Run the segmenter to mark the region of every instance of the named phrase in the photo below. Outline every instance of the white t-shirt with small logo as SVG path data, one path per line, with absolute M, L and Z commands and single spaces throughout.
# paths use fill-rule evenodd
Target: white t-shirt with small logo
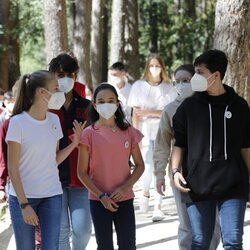
M 19 143 L 20 145 L 19 171 L 25 194 L 27 198 L 39 198 L 50 197 L 55 195 L 62 194 L 62 190 L 57 166 L 56 157 L 57 146 L 58 142 L 63 135 L 59 119 L 57 115 L 48 112 L 45 120 L 41 121 L 34 119 L 26 112 L 21 112 L 23 113 L 13 116 L 10 121 L 6 137 L 6 142 L 11 141 Z M 10 195 L 16 196 L 12 183 L 10 183 Z

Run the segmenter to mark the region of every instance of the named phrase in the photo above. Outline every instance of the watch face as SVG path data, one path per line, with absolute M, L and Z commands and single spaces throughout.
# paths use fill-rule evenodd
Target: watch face
M 23 203 L 19 205 L 21 206 L 20 207 L 23 209 L 29 205 L 31 204 L 27 203 Z

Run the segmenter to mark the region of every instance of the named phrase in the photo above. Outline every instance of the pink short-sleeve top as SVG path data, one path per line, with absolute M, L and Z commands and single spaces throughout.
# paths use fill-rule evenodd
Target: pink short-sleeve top
M 117 188 L 123 184 L 130 177 L 131 173 L 129 165 L 129 160 L 133 147 L 140 142 L 143 137 L 142 133 L 138 130 L 131 126 L 126 130 L 122 130 L 118 128 L 113 129 L 99 125 L 92 125 L 83 130 L 80 142 L 82 144 L 87 145 L 90 157 L 89 160 L 89 176 L 97 187 L 102 191 L 110 194 Z M 121 201 L 127 200 L 133 198 L 134 194 L 132 188 Z M 90 192 L 89 195 L 89 199 L 94 200 L 99 200 L 96 196 Z

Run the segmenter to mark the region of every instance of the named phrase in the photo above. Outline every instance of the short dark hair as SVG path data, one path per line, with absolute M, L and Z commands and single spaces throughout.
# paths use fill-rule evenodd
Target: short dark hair
M 75 56 L 70 52 L 66 52 L 68 53 L 62 53 L 57 56 L 58 57 L 53 58 L 49 64 L 49 71 L 54 72 L 54 73 L 62 71 L 68 73 L 72 74 L 70 73 L 78 72 L 79 68 L 79 65 L 77 60 Z
M 125 65 L 121 62 L 117 62 L 113 64 L 112 64 L 109 69 L 112 70 L 126 71 Z
M 223 79 L 224 78 L 227 67 L 228 61 L 225 53 L 222 51 L 215 49 L 213 50 L 209 50 L 205 52 L 196 58 L 194 62 L 194 66 L 197 66 L 203 64 L 205 65 L 207 69 L 209 69 L 211 73 L 218 71 L 220 72 L 221 79 Z
M 176 73 L 180 70 L 186 71 L 188 72 L 193 76 L 195 74 L 195 70 L 193 65 L 191 64 L 182 64 L 184 65 L 180 65 L 174 72 L 174 75 L 176 75 Z

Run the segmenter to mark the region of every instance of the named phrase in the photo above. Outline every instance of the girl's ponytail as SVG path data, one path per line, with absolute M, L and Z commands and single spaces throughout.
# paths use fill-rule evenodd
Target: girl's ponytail
M 30 79 L 30 75 L 29 74 L 25 74 L 19 81 L 20 81 L 18 85 L 19 87 L 17 93 L 17 95 L 15 103 L 13 110 L 12 116 L 22 113 L 23 111 L 27 111 L 30 107 L 31 106 L 31 102 L 29 98 L 28 98 L 26 94 L 27 92 L 27 85 Z

